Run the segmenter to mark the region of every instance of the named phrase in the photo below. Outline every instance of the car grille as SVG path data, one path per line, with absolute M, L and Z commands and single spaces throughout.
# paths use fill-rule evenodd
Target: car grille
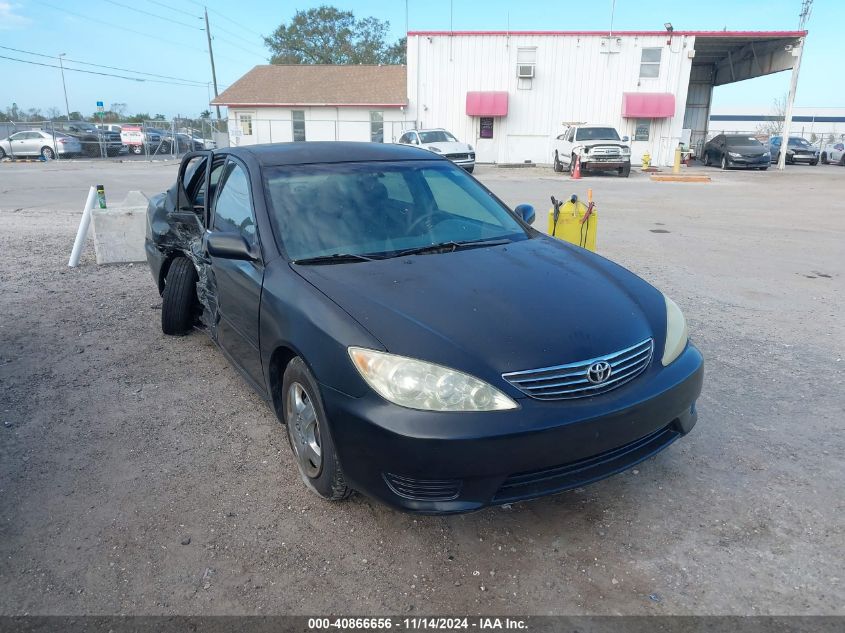
M 590 149 L 591 150 L 587 153 L 591 156 L 619 156 L 621 153 L 621 148 L 614 146 L 598 146 Z
M 471 158 L 475 158 L 473 154 L 461 153 L 454 153 L 450 154 L 445 154 L 446 158 L 454 161 L 459 160 L 467 160 Z
M 384 473 L 383 477 L 391 490 L 398 495 L 408 499 L 424 501 L 447 501 L 457 498 L 460 492 L 461 486 L 461 480 L 438 480 L 416 479 L 401 476 L 390 473 Z
M 499 503 L 520 500 L 564 491 L 591 483 L 622 471 L 658 453 L 680 437 L 680 431 L 670 425 L 623 446 L 609 450 L 594 456 L 564 465 L 531 472 L 512 475 L 506 478 L 495 495 L 493 501 Z
M 627 383 L 645 370 L 653 357 L 653 339 L 649 338 L 631 347 L 609 354 L 588 360 L 551 367 L 506 373 L 502 377 L 528 396 L 541 400 L 558 400 L 588 397 L 608 392 Z M 588 370 L 594 363 L 605 361 L 610 365 L 611 371 L 604 381 L 597 383 L 591 382 L 588 376 Z

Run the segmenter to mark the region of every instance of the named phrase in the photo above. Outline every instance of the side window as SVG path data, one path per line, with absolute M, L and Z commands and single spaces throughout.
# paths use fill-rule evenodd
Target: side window
M 466 190 L 440 170 L 423 170 L 423 175 L 434 199 L 437 208 L 441 211 L 454 215 L 487 223 L 500 224 L 496 218 L 477 200 Z
M 238 163 L 228 162 L 223 172 L 220 188 L 214 204 L 214 213 L 213 228 L 218 231 L 225 232 L 240 232 L 250 244 L 255 243 L 256 229 L 249 189 L 249 181 L 245 171 Z
M 378 180 L 386 187 L 388 198 L 397 201 L 409 203 L 414 203 L 413 196 L 405 179 L 399 171 L 386 171 Z
M 416 132 L 412 132 L 410 135 L 410 143 L 415 144 L 419 144 L 419 138 Z
M 835 145 L 835 149 L 839 151 L 842 151 L 844 148 L 845 150 L 845 144 L 839 143 Z
M 218 160 L 213 163 L 210 179 L 210 191 L 209 200 L 213 200 L 216 188 L 224 169 L 225 164 L 224 160 Z M 197 184 L 193 199 L 193 203 L 195 207 L 204 205 L 206 194 L 205 190 L 206 186 L 204 171 L 200 180 Z
M 299 142 L 306 141 L 305 118 L 305 112 L 302 110 L 292 110 L 292 137 L 294 142 Z

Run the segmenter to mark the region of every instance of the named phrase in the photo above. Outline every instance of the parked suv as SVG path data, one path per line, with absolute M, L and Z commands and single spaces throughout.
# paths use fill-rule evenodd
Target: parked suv
M 91 157 L 101 157 L 101 144 L 108 156 L 117 156 L 122 148 L 122 141 L 119 133 L 112 131 L 100 130 L 94 124 L 86 122 L 69 122 L 59 121 L 52 124 L 52 130 L 75 138 L 79 140 L 82 146 L 82 154 Z
M 580 166 L 583 171 L 603 171 L 616 170 L 621 177 L 628 177 L 630 173 L 630 149 L 627 136 L 621 138 L 614 127 L 605 125 L 575 125 L 569 127 L 564 133 L 557 136 L 552 143 L 552 162 L 555 172 L 571 171 L 576 161 L 580 156 Z
M 428 130 L 412 130 L 403 134 L 397 142 L 403 144 L 414 145 L 441 155 L 462 167 L 468 172 L 472 174 L 475 164 L 475 152 L 472 145 L 460 142 L 449 132 L 443 129 L 432 129 Z

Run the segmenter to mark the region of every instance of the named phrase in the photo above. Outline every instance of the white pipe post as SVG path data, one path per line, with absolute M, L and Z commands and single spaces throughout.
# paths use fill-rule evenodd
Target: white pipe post
M 793 108 L 797 90 L 798 79 L 803 51 L 804 39 L 803 37 L 798 40 L 798 53 L 792 71 L 790 87 L 785 106 L 785 113 L 782 131 L 781 132 L 781 146 L 777 166 L 777 170 L 784 170 L 793 116 Z
M 95 186 L 91 186 L 87 198 L 78 230 L 68 264 L 69 267 L 76 267 L 80 259 L 82 249 L 86 240 L 90 224 L 93 207 L 97 198 Z

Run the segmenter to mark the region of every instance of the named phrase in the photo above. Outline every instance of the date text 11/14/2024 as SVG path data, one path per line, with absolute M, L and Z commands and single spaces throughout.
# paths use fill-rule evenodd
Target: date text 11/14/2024
M 376 630 L 435 630 L 447 631 L 470 630 L 527 630 L 527 624 L 524 619 L 504 617 L 478 617 L 474 618 L 458 617 L 404 617 L 400 618 L 382 617 L 341 617 L 337 618 L 308 618 L 308 631 L 337 630 Z

